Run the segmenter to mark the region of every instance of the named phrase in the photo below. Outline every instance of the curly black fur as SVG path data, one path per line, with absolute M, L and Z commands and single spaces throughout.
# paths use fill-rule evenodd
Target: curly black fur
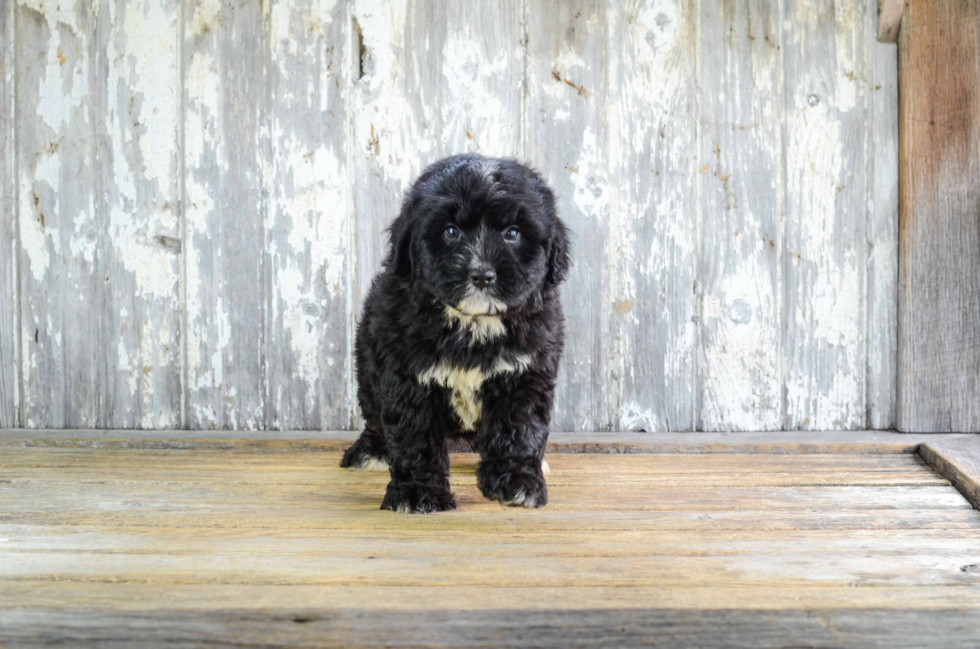
M 548 501 L 542 466 L 563 339 L 564 322 L 558 288 L 570 265 L 568 231 L 556 214 L 554 195 L 537 173 L 514 161 L 459 154 L 430 165 L 407 193 L 400 214 L 389 228 L 391 247 L 366 299 L 356 341 L 358 397 L 366 425 L 359 439 L 345 454 L 340 466 L 367 469 L 388 467 L 391 479 L 381 509 L 424 513 L 456 508 L 450 488 L 447 437 L 469 437 L 482 459 L 477 472 L 478 486 L 486 497 L 506 504 L 541 507 Z

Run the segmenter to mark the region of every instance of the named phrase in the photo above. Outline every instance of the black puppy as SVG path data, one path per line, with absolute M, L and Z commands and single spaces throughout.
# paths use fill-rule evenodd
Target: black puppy
M 391 477 L 381 509 L 421 513 L 455 509 L 456 503 L 450 490 L 447 436 L 466 436 L 482 456 L 476 477 L 483 495 L 506 504 L 540 508 L 547 503 L 544 454 L 563 339 L 564 320 L 558 289 L 570 266 L 568 232 L 556 214 L 554 195 L 535 172 L 517 162 L 460 154 L 430 165 L 407 193 L 399 216 L 389 228 L 391 247 L 366 299 L 356 341 L 358 399 L 367 425 L 356 443 L 346 451 L 340 466 L 363 469 L 389 469 Z

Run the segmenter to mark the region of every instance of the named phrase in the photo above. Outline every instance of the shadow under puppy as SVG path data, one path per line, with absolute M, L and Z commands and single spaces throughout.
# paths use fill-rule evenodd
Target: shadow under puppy
M 380 273 L 375 278 L 364 305 L 355 347 L 359 403 L 366 423 L 362 435 L 345 453 L 340 466 L 358 469 L 389 469 L 391 477 L 381 509 L 423 513 L 457 508 L 449 483 L 448 437 L 467 437 L 482 457 L 477 472 L 478 487 L 486 497 L 510 505 L 541 507 L 547 503 L 544 458 L 559 360 L 563 347 L 564 321 L 558 288 L 570 266 L 568 230 L 556 215 L 554 195 L 537 173 L 513 160 L 490 159 L 475 155 L 456 155 L 429 166 L 407 193 L 400 213 L 389 229 L 391 246 Z

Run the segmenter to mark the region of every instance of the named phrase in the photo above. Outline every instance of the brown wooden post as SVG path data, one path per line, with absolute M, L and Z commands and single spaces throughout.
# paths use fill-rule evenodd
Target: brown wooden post
M 980 432 L 980 0 L 908 0 L 901 25 L 899 46 L 900 201 L 899 387 L 898 428 L 904 431 Z

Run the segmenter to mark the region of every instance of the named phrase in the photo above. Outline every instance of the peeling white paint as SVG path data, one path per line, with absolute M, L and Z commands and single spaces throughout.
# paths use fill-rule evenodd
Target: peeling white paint
M 757 119 L 732 129 L 786 120 L 777 156 L 785 149 L 787 178 L 758 179 L 757 186 L 786 192 L 793 220 L 784 257 L 771 253 L 764 236 L 783 243 L 734 179 L 723 195 L 753 246 L 744 245 L 695 312 L 699 242 L 693 177 L 711 184 L 745 169 L 726 169 L 694 150 L 696 10 L 676 0 L 645 0 L 628 8 L 607 4 L 577 20 L 574 47 L 549 31 L 569 28 L 531 6 L 526 88 L 519 9 L 491 40 L 472 12 L 372 0 L 264 3 L 261 24 L 267 30 L 266 79 L 279 79 L 269 114 L 262 117 L 256 145 L 273 153 L 257 163 L 267 245 L 268 313 L 243 314 L 216 274 L 229 257 L 213 240 L 227 215 L 214 212 L 226 176 L 242 150 L 225 120 L 232 95 L 222 88 L 227 41 L 242 15 L 216 0 L 203 0 L 185 9 L 186 41 L 178 44 L 177 13 L 169 3 L 147 0 L 98 6 L 105 67 L 93 74 L 91 30 L 79 22 L 90 10 L 76 1 L 19 0 L 19 7 L 37 11 L 44 42 L 35 44 L 37 75 L 19 87 L 37 96 L 37 147 L 21 156 L 19 215 L 22 281 L 75 291 L 74 308 L 98 308 L 83 272 L 105 259 L 119 292 L 115 321 L 123 330 L 108 350 L 112 379 L 120 388 L 118 410 L 143 427 L 167 427 L 180 423 L 155 406 L 155 392 L 177 361 L 172 343 L 178 322 L 164 315 L 175 305 L 180 254 L 185 267 L 188 415 L 192 425 L 262 427 L 265 413 L 234 375 L 258 353 L 283 354 L 284 380 L 267 391 L 274 404 L 296 403 L 302 412 L 277 411 L 280 425 L 324 421 L 338 402 L 353 410 L 349 384 L 334 395 L 323 380 L 353 375 L 348 321 L 381 256 L 382 229 L 396 213 L 401 192 L 428 161 L 457 150 L 511 155 L 528 143 L 528 156 L 557 186 L 564 216 L 574 224 L 578 267 L 564 294 L 572 319 L 558 419 L 580 428 L 618 427 L 657 430 L 673 426 L 694 371 L 713 378 L 701 386 L 700 420 L 726 421 L 732 428 L 773 428 L 781 405 L 773 398 L 774 368 L 785 362 L 788 425 L 815 428 L 856 427 L 864 422 L 865 367 L 885 365 L 888 349 L 865 340 L 876 335 L 865 310 L 887 310 L 888 294 L 876 293 L 874 306 L 865 303 L 866 263 L 885 280 L 893 274 L 894 242 L 874 240 L 872 248 L 841 246 L 841 228 L 878 209 L 870 196 L 841 193 L 865 169 L 849 168 L 860 132 L 851 128 L 867 106 L 867 7 L 854 2 L 797 4 L 791 20 L 754 33 L 755 58 L 726 89 L 702 88 L 718 104 L 736 105 L 750 89 L 789 84 L 761 94 Z M 46 370 L 46 355 L 73 348 L 74 340 L 57 313 L 38 304 L 42 327 L 23 319 L 21 373 L 36 379 Z M 77 167 L 102 164 L 104 194 L 72 198 Z M 271 347 L 240 341 L 242 318 L 262 318 Z M 362 79 L 349 80 L 357 69 L 349 16 L 356 18 L 367 54 Z M 803 71 L 784 66 L 786 58 L 826 48 L 831 55 Z M 779 313 L 784 294 L 791 300 L 789 349 L 781 349 Z M 100 137 L 97 160 L 85 159 L 83 131 Z M 768 274 L 785 269 L 776 297 L 768 293 Z M 182 155 L 185 205 L 174 194 Z M 874 162 L 883 175 L 898 175 L 890 158 Z M 159 245 L 158 234 L 181 241 L 183 251 Z M 180 55 L 184 55 L 186 95 L 179 96 Z M 46 425 L 45 415 L 27 414 L 28 425 Z M 41 330 L 46 348 L 36 352 L 35 329 Z M 326 27 L 343 17 L 339 39 Z M 180 237 L 179 209 L 184 208 L 186 237 Z
M 72 111 L 81 107 L 89 91 L 86 66 L 73 47 L 69 47 L 69 42 L 62 43 L 62 29 L 77 37 L 84 38 L 85 34 L 78 28 L 76 0 L 63 0 L 53 4 L 45 0 L 19 0 L 20 5 L 34 10 L 45 17 L 50 34 L 45 51 L 45 73 L 37 79 L 38 87 L 38 100 L 37 113 L 45 124 L 56 133 L 72 122 Z
M 121 67 L 131 67 L 131 74 L 120 74 L 116 84 L 125 84 L 132 96 L 140 98 L 138 118 L 140 127 L 146 130 L 137 139 L 146 180 L 157 183 L 161 190 L 168 191 L 175 174 L 175 143 L 177 139 L 179 111 L 176 11 L 166 11 L 161 2 L 145 0 L 141 3 L 128 3 L 123 30 L 127 49 L 126 53 L 127 65 Z
M 605 156 L 599 150 L 598 139 L 594 131 L 587 127 L 582 136 L 580 153 L 575 165 L 577 171 L 572 171 L 571 178 L 574 185 L 574 200 L 576 205 L 583 214 L 595 218 L 604 218 L 608 216 L 606 210 L 609 200 L 609 190 L 605 176 L 604 161 Z

